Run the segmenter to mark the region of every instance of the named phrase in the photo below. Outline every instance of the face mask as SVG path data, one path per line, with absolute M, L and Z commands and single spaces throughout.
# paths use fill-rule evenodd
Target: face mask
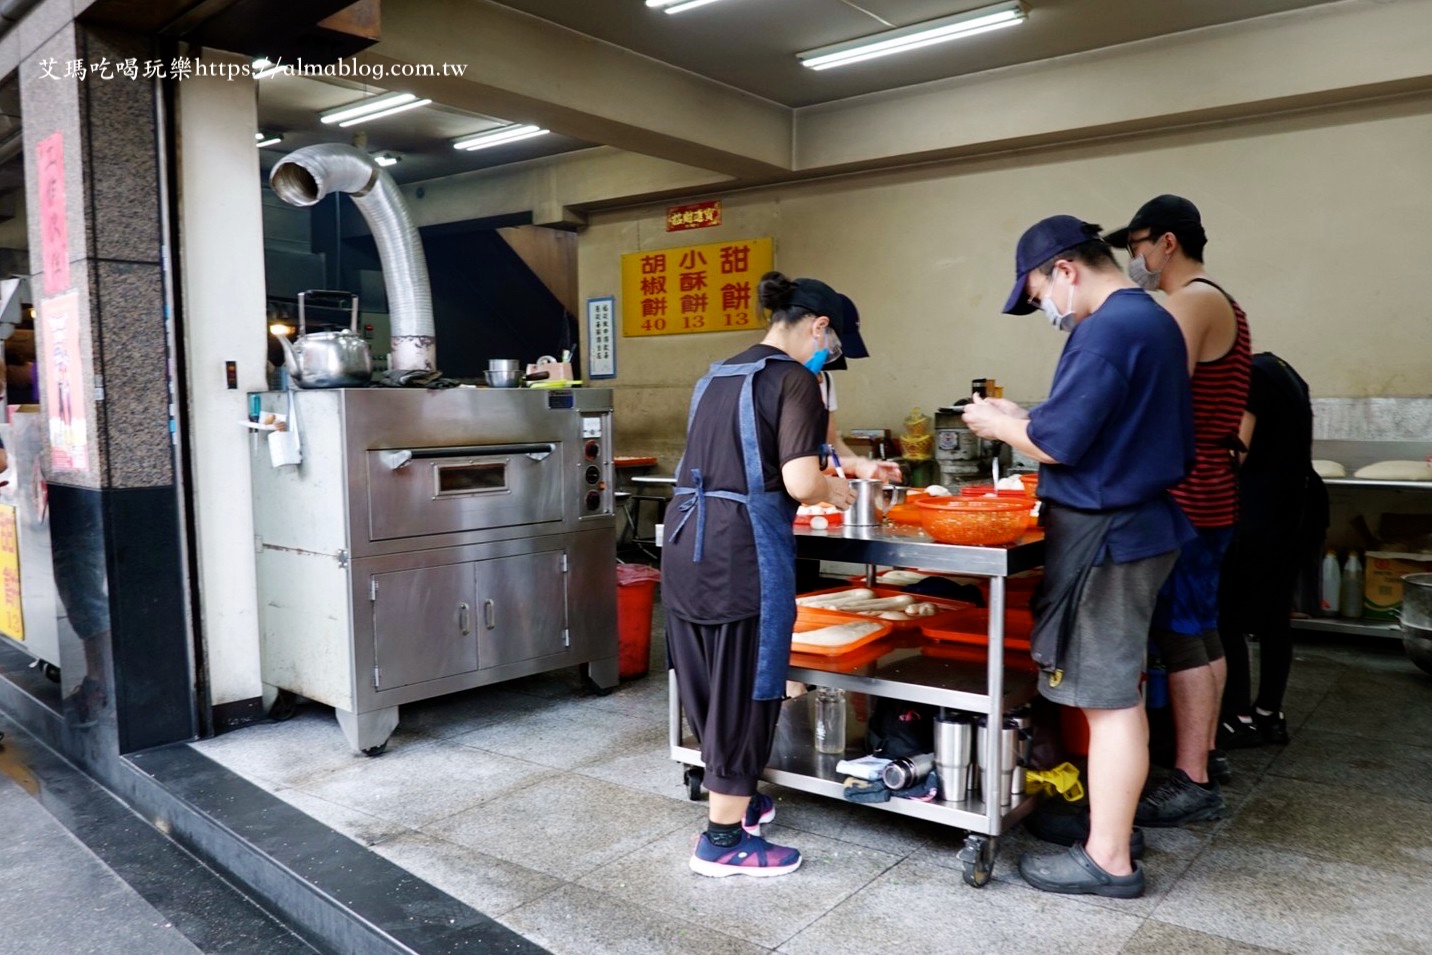
M 1073 290 L 1071 285 L 1066 311 L 1061 312 L 1054 302 L 1053 294 L 1053 282 L 1051 281 L 1047 287 L 1045 293 L 1041 298 L 1041 306 L 1051 325 L 1056 329 L 1062 332 L 1067 332 L 1071 330 L 1074 324 L 1074 315 L 1072 302 L 1073 296 Z
M 806 368 L 812 372 L 818 374 L 821 372 L 827 360 L 831 357 L 830 350 L 827 346 L 827 336 L 823 331 L 822 336 L 822 345 L 814 352 L 812 356 L 803 363 Z
M 1158 289 L 1162 270 L 1148 270 L 1144 254 L 1140 254 L 1131 261 L 1128 268 L 1128 276 L 1142 289 L 1150 292 Z

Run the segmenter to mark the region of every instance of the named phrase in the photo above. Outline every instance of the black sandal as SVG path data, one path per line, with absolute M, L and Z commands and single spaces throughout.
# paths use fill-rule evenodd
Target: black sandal
M 1134 862 L 1132 874 L 1122 876 L 1111 875 L 1096 864 L 1085 852 L 1083 844 L 1077 843 L 1064 853 L 1040 855 L 1025 852 L 1020 861 L 1020 873 L 1031 886 L 1045 891 L 1063 894 L 1091 894 L 1105 897 L 1131 899 L 1143 895 L 1145 888 L 1144 874 L 1140 864 Z

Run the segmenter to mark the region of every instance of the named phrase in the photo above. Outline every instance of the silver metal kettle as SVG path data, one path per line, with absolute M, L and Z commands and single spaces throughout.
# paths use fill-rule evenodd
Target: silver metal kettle
M 361 387 L 369 384 L 372 376 L 372 358 L 367 342 L 357 333 L 358 315 L 358 297 L 348 292 L 336 291 L 311 290 L 298 293 L 299 319 L 299 337 L 291 345 L 285 336 L 278 336 L 285 355 L 285 367 L 294 383 L 299 387 L 307 389 L 349 387 Z M 306 334 L 306 298 L 312 295 L 342 296 L 350 300 L 350 329 Z

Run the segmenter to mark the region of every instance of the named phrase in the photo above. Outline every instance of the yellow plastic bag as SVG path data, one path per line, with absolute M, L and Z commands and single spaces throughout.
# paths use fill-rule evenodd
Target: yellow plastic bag
M 1084 788 L 1079 778 L 1079 769 L 1068 761 L 1048 770 L 1026 769 L 1026 794 L 1041 793 L 1047 795 L 1061 794 L 1066 801 L 1075 802 L 1082 800 L 1085 794 Z

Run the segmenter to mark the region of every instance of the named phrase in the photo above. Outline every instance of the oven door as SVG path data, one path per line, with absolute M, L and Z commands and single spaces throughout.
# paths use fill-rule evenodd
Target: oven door
M 563 521 L 563 469 L 561 442 L 539 442 L 519 444 L 367 451 L 370 540 L 377 541 L 420 536 L 466 532 Z

